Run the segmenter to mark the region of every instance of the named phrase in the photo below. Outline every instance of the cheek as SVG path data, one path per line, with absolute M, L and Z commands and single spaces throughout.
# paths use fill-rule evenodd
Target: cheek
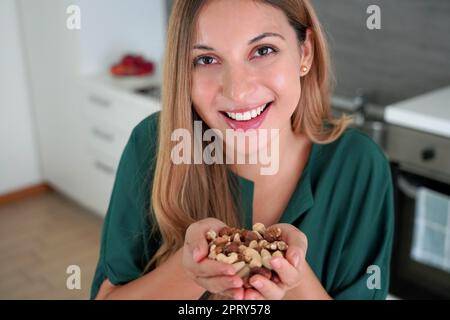
M 271 87 L 277 96 L 279 102 L 278 105 L 280 107 L 279 111 L 290 115 L 294 112 L 300 98 L 301 91 L 299 74 L 292 65 L 286 64 L 282 64 L 277 67 L 276 71 L 274 71 L 270 78 Z
M 199 115 L 206 121 L 210 115 L 211 107 L 213 103 L 217 86 L 215 82 L 210 80 L 211 78 L 200 74 L 196 74 L 193 76 L 192 87 L 192 93 L 191 95 L 194 108 Z

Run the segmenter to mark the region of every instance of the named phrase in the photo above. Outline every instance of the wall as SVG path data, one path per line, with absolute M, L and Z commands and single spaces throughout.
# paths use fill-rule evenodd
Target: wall
M 0 54 L 0 169 L 0 195 L 31 185 L 38 183 L 42 180 L 33 122 L 33 117 L 28 90 L 27 76 L 24 62 L 23 47 L 17 15 L 16 1 L 12 0 L 1 0 L 0 5 L 0 41 L 1 45 Z
M 450 85 L 450 0 L 348 0 L 342 1 L 312 0 L 321 21 L 328 33 L 338 81 L 335 93 L 352 96 L 359 86 L 369 93 L 375 103 L 388 104 L 438 88 Z M 367 7 L 373 3 L 381 8 L 381 30 L 370 30 L 366 28 Z
M 127 51 L 141 53 L 146 57 L 158 62 L 162 59 L 165 42 L 166 14 L 166 5 L 165 0 L 94 0 L 77 0 L 81 13 L 81 28 L 80 32 L 81 48 L 81 73 L 97 73 L 103 70 L 108 70 L 110 65 L 115 62 Z

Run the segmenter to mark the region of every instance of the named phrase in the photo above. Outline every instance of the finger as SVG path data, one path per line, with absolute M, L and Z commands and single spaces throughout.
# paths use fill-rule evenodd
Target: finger
M 281 224 L 274 225 L 282 229 L 282 237 L 285 242 L 290 246 L 296 246 L 300 248 L 305 252 L 307 251 L 307 236 L 296 227 L 292 225 L 283 223 Z
M 286 252 L 286 257 L 289 262 L 296 267 L 298 267 L 301 261 L 305 259 L 308 244 L 307 243 L 307 239 L 306 235 L 297 228 L 289 224 L 278 224 L 274 225 L 282 229 L 282 235 L 283 239 L 288 245 L 288 249 Z
M 200 277 L 196 278 L 196 282 L 201 286 L 210 292 L 215 294 L 217 293 L 221 293 L 227 290 L 234 288 L 238 288 L 242 287 L 243 283 L 242 279 L 238 276 L 220 276 L 216 277 Z
M 228 276 L 236 274 L 236 270 L 232 265 L 210 259 L 205 259 L 202 261 L 197 263 L 195 262 L 189 265 L 189 271 L 197 277 L 206 277 L 223 276 L 227 275 Z
M 262 295 L 264 299 L 273 300 L 278 300 L 282 299 L 285 294 L 285 286 L 279 286 L 272 281 L 264 277 L 259 275 L 255 275 L 250 278 L 250 283 L 260 295 Z
M 275 257 L 270 260 L 273 269 L 277 274 L 282 282 L 286 285 L 290 287 L 297 285 L 300 279 L 300 272 L 290 263 L 284 258 L 280 257 Z
M 287 250 L 286 253 L 286 258 L 290 264 L 299 270 L 301 269 L 302 262 L 305 260 L 306 251 L 302 248 L 294 245 L 290 245 Z
M 226 290 L 222 293 L 224 295 L 235 300 L 242 300 L 244 297 L 244 289 L 241 287 L 237 288 L 234 288 Z
M 246 289 L 244 292 L 244 300 L 264 300 L 264 297 L 257 291 L 253 289 Z
M 218 230 L 223 227 L 227 225 L 218 219 L 211 218 L 207 218 L 197 222 L 190 225 L 186 231 L 185 241 L 185 245 L 188 250 L 187 251 L 192 254 L 194 261 L 198 262 L 205 258 L 208 254 L 208 245 L 205 234 L 211 229 L 219 231 Z

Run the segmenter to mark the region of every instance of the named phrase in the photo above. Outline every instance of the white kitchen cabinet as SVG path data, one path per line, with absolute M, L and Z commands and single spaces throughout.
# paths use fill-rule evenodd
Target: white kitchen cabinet
M 97 212 L 105 214 L 120 157 L 134 127 L 142 120 L 150 114 L 160 109 L 160 102 L 156 99 L 149 97 L 141 97 L 116 83 L 109 77 L 81 78 L 79 84 L 81 98 L 82 141 L 86 175 L 89 181 L 89 185 L 85 187 L 88 194 L 83 202 Z M 152 81 L 155 85 L 161 83 L 156 76 Z M 92 197 L 93 193 L 97 197 Z
M 85 43 L 92 43 L 82 37 L 87 34 L 95 36 L 95 30 L 70 30 L 66 28 L 66 8 L 74 2 L 66 0 L 42 0 L 38 1 L 20 0 L 18 5 L 28 67 L 32 101 L 37 129 L 43 176 L 45 180 L 55 188 L 100 215 L 105 215 L 119 159 L 125 145 L 133 128 L 144 118 L 160 108 L 158 99 L 136 95 L 125 82 L 115 80 L 108 76 L 83 75 L 82 70 L 88 69 L 95 74 L 105 74 L 105 65 L 100 65 L 95 71 L 96 61 L 88 60 L 90 56 L 99 59 L 100 55 L 94 52 L 89 52 L 90 47 Z M 142 41 L 150 41 L 147 36 L 148 30 L 127 30 L 142 34 Z M 117 28 L 134 25 L 131 21 L 127 24 L 127 16 L 121 16 L 121 23 Z M 165 25 L 160 23 L 153 27 L 153 33 L 163 33 Z M 158 72 L 155 76 L 145 81 L 156 83 L 160 82 Z M 86 6 L 81 8 L 82 18 L 88 7 L 87 2 L 78 1 Z M 128 47 L 122 48 L 114 47 L 114 54 L 120 51 L 127 52 Z M 107 43 L 102 43 L 99 47 L 104 53 L 107 49 Z M 114 36 L 109 34 L 108 41 L 114 42 Z M 130 6 L 130 10 L 139 10 L 139 6 Z M 136 4 L 145 2 L 142 0 L 133 0 Z M 164 12 L 156 12 L 152 14 L 164 15 Z M 102 42 L 103 37 L 97 36 L 98 41 Z M 85 24 L 92 27 L 96 24 Z M 130 15 L 131 19 L 137 15 Z M 113 28 L 110 33 L 115 34 Z M 163 2 L 159 0 L 152 3 Z

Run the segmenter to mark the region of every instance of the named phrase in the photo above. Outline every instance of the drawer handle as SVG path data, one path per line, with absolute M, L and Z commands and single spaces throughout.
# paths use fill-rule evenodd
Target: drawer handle
M 115 173 L 115 169 L 108 165 L 98 160 L 97 159 L 94 163 L 95 167 L 101 171 L 105 173 L 110 175 L 114 175 Z
M 435 151 L 434 149 L 430 147 L 431 148 L 426 148 L 422 150 L 421 155 L 422 160 L 425 161 L 430 161 L 434 159 L 435 157 Z
M 101 139 L 106 141 L 110 142 L 114 141 L 114 135 L 106 132 L 100 129 L 94 127 L 94 128 L 91 129 L 91 133 L 95 136 L 96 136 Z
M 110 101 L 96 95 L 91 95 L 93 94 L 89 95 L 89 101 L 90 101 L 95 104 L 101 107 L 105 108 L 109 108 L 111 105 Z

